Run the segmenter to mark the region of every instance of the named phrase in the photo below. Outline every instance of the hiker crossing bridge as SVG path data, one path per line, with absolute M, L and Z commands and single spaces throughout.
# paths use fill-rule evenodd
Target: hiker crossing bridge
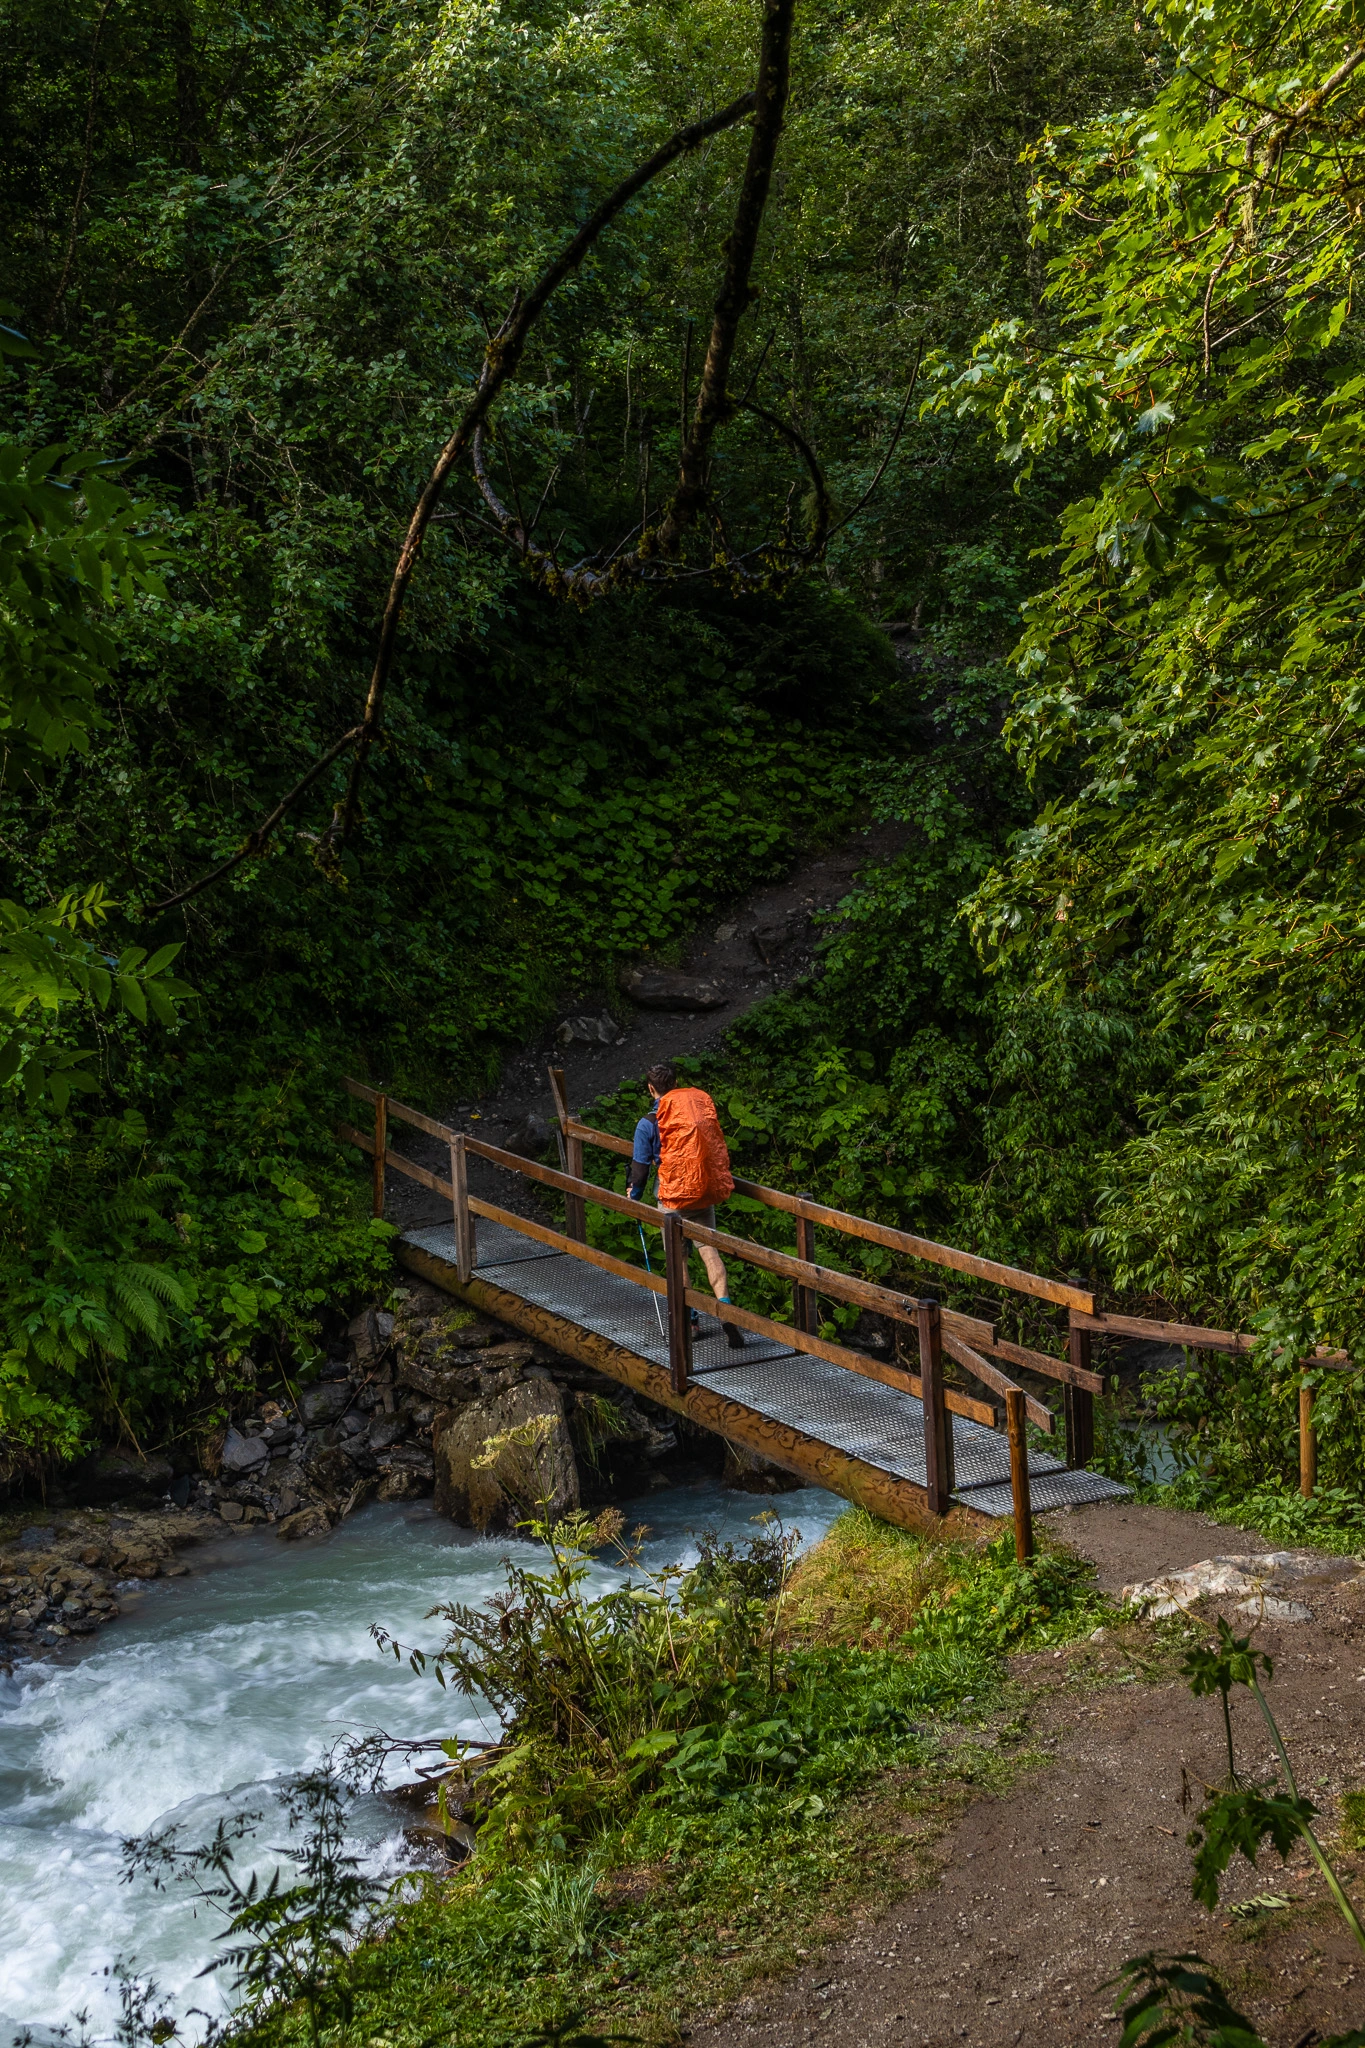
M 737 1179 L 734 1191 L 790 1218 L 795 1240 L 791 1254 L 628 1198 L 582 1177 L 585 1145 L 629 1157 L 629 1142 L 580 1122 L 568 1111 L 561 1070 L 551 1068 L 564 1170 L 557 1170 L 442 1124 L 355 1080 L 345 1087 L 374 1111 L 370 1132 L 343 1123 L 337 1135 L 372 1157 L 375 1214 L 383 1215 L 388 1173 L 407 1175 L 451 1203 L 450 1221 L 404 1230 L 395 1247 L 400 1264 L 482 1312 L 512 1325 L 809 1483 L 826 1487 L 898 1526 L 967 1535 L 1013 1521 L 1019 1556 L 1031 1555 L 1033 1513 L 1121 1497 L 1127 1490 L 1087 1466 L 1093 1454 L 1093 1402 L 1103 1383 L 1089 1360 L 1093 1334 L 1123 1320 L 1102 1317 L 1089 1290 L 978 1257 L 780 1190 Z M 1000 1339 L 995 1322 L 816 1262 L 816 1232 L 875 1246 L 1066 1310 L 1068 1355 L 1058 1357 Z M 707 1245 L 791 1284 L 791 1321 L 782 1321 L 727 1303 L 725 1316 L 746 1333 L 743 1350 L 731 1350 L 715 1317 L 715 1298 L 689 1284 L 690 1245 Z M 914 1335 L 919 1370 L 874 1358 L 820 1334 L 821 1298 L 877 1313 Z M 469 1192 L 471 1156 L 564 1196 L 564 1228 L 551 1228 Z M 663 1239 L 662 1274 L 637 1267 L 586 1242 L 590 1204 L 627 1215 Z M 1062 1384 L 1061 1456 L 1039 1449 L 1036 1435 L 1056 1436 L 1058 1418 L 1001 1369 L 1011 1363 Z M 448 1178 L 393 1150 L 388 1134 L 397 1121 L 437 1139 L 448 1155 Z M 945 1382 L 945 1357 L 980 1383 L 990 1400 Z

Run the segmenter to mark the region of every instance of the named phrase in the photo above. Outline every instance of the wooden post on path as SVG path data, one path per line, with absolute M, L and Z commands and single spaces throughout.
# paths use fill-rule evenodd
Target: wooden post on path
M 793 1285 L 793 1319 L 796 1328 L 809 1335 L 818 1335 L 818 1310 L 815 1292 L 798 1282 Z M 808 1263 L 815 1263 L 815 1226 L 809 1218 L 799 1216 L 796 1221 L 796 1257 Z M 815 1200 L 814 1196 L 808 1191 L 801 1191 L 800 1200 Z
M 465 1136 L 457 1133 L 450 1142 L 450 1175 L 453 1192 L 453 1224 L 457 1273 L 461 1284 L 467 1285 L 472 1277 L 475 1259 L 474 1218 L 469 1206 Z
M 1026 1423 L 1026 1396 L 1021 1388 L 1010 1388 L 1005 1395 L 1015 1533 L 1016 1558 L 1021 1563 L 1025 1563 L 1034 1555 L 1034 1547 Z

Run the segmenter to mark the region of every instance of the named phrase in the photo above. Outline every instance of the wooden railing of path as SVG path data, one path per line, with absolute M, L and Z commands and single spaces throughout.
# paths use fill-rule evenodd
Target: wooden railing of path
M 794 1256 L 614 1192 L 582 1177 L 585 1144 L 629 1158 L 630 1141 L 584 1124 L 568 1110 L 562 1069 L 549 1070 L 559 1121 L 563 1172 L 458 1131 L 360 1082 L 346 1079 L 347 1092 L 373 1107 L 373 1134 L 342 1124 L 336 1135 L 373 1157 L 373 1213 L 383 1217 L 388 1170 L 409 1177 L 451 1202 L 458 1280 L 466 1287 L 474 1280 L 476 1219 L 490 1220 L 665 1298 L 670 1389 L 680 1407 L 693 1387 L 690 1309 L 715 1315 L 715 1298 L 688 1285 L 688 1243 L 704 1246 L 788 1280 L 792 1285 L 793 1320 L 784 1323 L 727 1302 L 724 1317 L 741 1328 L 918 1397 L 922 1403 L 930 1516 L 943 1518 L 953 1510 L 953 1450 L 949 1413 L 998 1429 L 1001 1418 L 996 1407 L 944 1384 L 945 1354 L 1002 1401 L 1008 1442 L 1017 1552 L 1022 1561 L 1034 1551 L 1025 1422 L 1052 1434 L 1053 1414 L 996 1365 L 996 1359 L 1061 1382 L 1067 1466 L 1079 1470 L 1094 1456 L 1094 1399 L 1104 1386 L 1090 1359 L 1094 1334 L 1135 1337 L 1237 1354 L 1251 1351 L 1256 1340 L 1243 1333 L 1100 1312 L 1092 1291 L 1077 1283 L 1053 1280 L 830 1207 L 812 1198 L 736 1178 L 735 1192 L 794 1217 Z M 995 1321 L 945 1308 L 933 1296 L 914 1296 L 815 1262 L 816 1227 L 1067 1309 L 1068 1354 L 1061 1358 L 998 1337 Z M 874 1359 L 819 1335 L 817 1304 L 820 1296 L 873 1312 L 914 1330 L 918 1342 L 919 1374 Z M 470 1194 L 467 1163 L 471 1155 L 564 1195 L 566 1227 L 560 1232 Z M 586 1209 L 590 1202 L 662 1232 L 665 1274 L 652 1274 L 587 1244 Z M 424 1132 L 448 1147 L 449 1179 L 393 1151 L 387 1134 L 391 1118 Z M 1300 1395 L 1300 1463 L 1302 1491 L 1311 1495 L 1317 1474 L 1311 1386 L 1304 1380 Z M 1318 1351 L 1311 1368 L 1347 1366 L 1346 1354 Z

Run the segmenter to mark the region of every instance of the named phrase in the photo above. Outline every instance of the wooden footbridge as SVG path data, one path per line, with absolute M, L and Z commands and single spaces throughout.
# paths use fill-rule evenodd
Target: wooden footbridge
M 737 1179 L 736 1192 L 792 1217 L 795 1242 L 791 1255 L 630 1199 L 582 1178 L 585 1144 L 630 1157 L 629 1142 L 580 1123 L 567 1109 L 561 1071 L 552 1069 L 564 1170 L 555 1170 L 448 1127 L 356 1081 L 345 1083 L 351 1095 L 373 1106 L 372 1133 L 341 1125 L 338 1136 L 372 1156 L 375 1214 L 383 1215 L 387 1172 L 408 1176 L 451 1203 L 450 1221 L 404 1231 L 395 1249 L 403 1266 L 492 1317 L 503 1320 L 810 1483 L 830 1489 L 898 1526 L 965 1534 L 995 1527 L 1012 1514 L 1019 1555 L 1031 1555 L 1033 1513 L 1121 1497 L 1126 1489 L 1086 1468 L 1093 1453 L 1093 1402 L 1103 1383 L 1089 1361 L 1093 1333 L 1162 1334 L 1170 1327 L 1099 1315 L 1090 1291 L 947 1247 L 793 1194 Z M 816 1263 L 816 1228 L 1067 1309 L 1069 1352 L 1060 1358 L 999 1339 L 994 1322 Z M 688 1282 L 688 1245 L 704 1245 L 782 1278 L 793 1288 L 790 1323 L 727 1304 L 725 1316 L 747 1334 L 743 1350 L 731 1350 L 715 1318 L 716 1299 Z M 817 1301 L 821 1297 L 880 1314 L 916 1334 L 918 1373 L 821 1337 Z M 556 1230 L 469 1193 L 470 1156 L 563 1195 L 566 1227 Z M 590 1203 L 625 1215 L 663 1238 L 663 1274 L 651 1273 L 587 1244 L 586 1213 Z M 1001 1369 L 1010 1363 L 1062 1383 L 1064 1456 L 1029 1448 L 1026 1421 L 1053 1435 L 1054 1416 Z M 424 1132 L 448 1151 L 449 1177 L 428 1170 L 390 1147 L 392 1120 Z M 945 1355 L 979 1382 L 993 1400 L 979 1399 L 944 1383 Z

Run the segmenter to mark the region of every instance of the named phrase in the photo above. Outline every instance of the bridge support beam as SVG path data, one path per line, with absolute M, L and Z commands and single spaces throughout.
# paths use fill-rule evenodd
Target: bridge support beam
M 401 1265 L 482 1313 L 509 1324 L 723 1438 L 783 1468 L 809 1484 L 824 1487 L 895 1526 L 944 1537 L 978 1540 L 998 1532 L 998 1519 L 954 1502 L 941 1515 L 931 1510 L 927 1490 L 818 1441 L 725 1397 L 706 1381 L 693 1379 L 683 1394 L 674 1393 L 668 1373 L 626 1348 L 478 1277 L 461 1284 L 454 1264 L 401 1239 L 394 1249 Z

